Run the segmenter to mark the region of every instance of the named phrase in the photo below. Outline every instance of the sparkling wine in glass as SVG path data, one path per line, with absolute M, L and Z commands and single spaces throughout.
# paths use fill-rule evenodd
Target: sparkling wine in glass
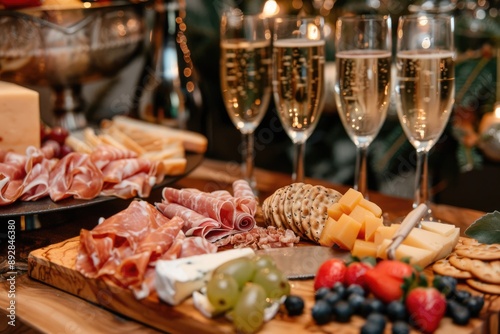
M 244 170 L 244 177 L 250 184 L 255 191 L 256 187 L 254 175 L 254 134 L 255 130 L 261 122 L 267 110 L 271 96 L 271 34 L 267 19 L 257 15 L 245 15 L 239 10 L 224 13 L 221 22 L 221 39 L 220 46 L 221 50 L 220 63 L 221 87 L 225 107 L 233 123 L 242 134 L 243 146 L 242 154 Z
M 335 99 L 340 117 L 347 134 L 356 146 L 356 162 L 354 178 L 354 188 L 367 197 L 367 154 L 369 146 L 377 135 L 385 120 L 389 104 L 391 88 L 391 50 L 392 46 L 391 31 L 391 21 L 389 16 L 365 15 L 361 16 L 346 16 L 338 18 L 336 24 L 335 42 L 336 50 L 336 74 L 334 84 Z
M 432 216 L 429 205 L 428 160 L 428 153 L 441 136 L 449 119 L 454 101 L 455 82 L 454 20 L 452 16 L 444 15 L 415 14 L 400 17 L 398 29 L 397 54 L 397 81 L 395 86 L 397 110 L 399 119 L 403 129 L 410 143 L 415 147 L 417 155 L 416 177 L 414 201 L 414 208 L 421 203 L 427 204 L 429 209 L 425 220 L 436 220 Z
M 292 178 L 294 182 L 304 182 L 304 166 L 305 144 L 308 138 L 315 128 L 322 112 L 324 100 L 325 80 L 325 56 L 324 21 L 322 17 L 275 17 L 273 45 L 273 90 L 275 102 L 281 123 L 294 145 L 295 152 L 293 173 Z

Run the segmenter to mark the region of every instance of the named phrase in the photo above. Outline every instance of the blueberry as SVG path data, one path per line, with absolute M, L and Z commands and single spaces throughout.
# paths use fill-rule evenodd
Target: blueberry
M 346 290 L 346 293 L 348 297 L 352 295 L 352 294 L 356 294 L 361 296 L 365 296 L 366 295 L 366 291 L 365 290 L 361 285 L 357 284 L 352 284 L 348 286 Z
M 335 319 L 339 322 L 345 323 L 350 321 L 351 317 L 353 313 L 353 309 L 352 308 L 347 301 L 341 300 L 335 304 L 333 308 L 333 312 L 335 315 Z
M 433 283 L 434 287 L 444 294 L 447 298 L 453 295 L 456 290 L 457 283 L 457 279 L 449 276 L 442 276 L 436 275 L 434 278 Z
M 332 313 L 332 309 L 330 305 L 324 300 L 318 300 L 313 306 L 311 313 L 313 318 L 318 325 L 322 325 L 327 323 L 330 321 Z
M 408 315 L 407 312 L 405 305 L 400 301 L 396 300 L 389 303 L 386 308 L 386 313 L 388 317 L 391 321 L 396 321 L 400 320 L 404 321 L 407 320 Z
M 468 309 L 464 306 L 459 304 L 452 311 L 451 317 L 454 323 L 458 325 L 467 325 L 470 319 L 470 313 Z
M 342 299 L 346 297 L 347 293 L 347 290 L 343 283 L 338 281 L 338 282 L 335 283 L 332 288 L 333 291 L 339 294 L 339 295 Z
M 385 305 L 381 300 L 374 298 L 366 298 L 360 309 L 360 315 L 364 317 L 366 317 L 370 314 L 375 312 L 376 313 L 382 313 L 382 315 L 385 311 Z
M 484 297 L 482 296 L 472 296 L 463 301 L 463 305 L 467 307 L 470 313 L 471 317 L 478 317 L 482 308 L 483 308 L 484 304 Z
M 365 323 L 361 328 L 360 334 L 380 334 L 384 333 L 384 329 L 379 327 L 378 324 L 371 322 L 365 322 Z
M 374 312 L 376 313 L 372 313 L 366 317 L 366 322 L 371 322 L 377 324 L 383 331 L 385 328 L 386 324 L 386 320 L 383 314 Z
M 403 321 L 394 321 L 392 325 L 392 334 L 409 334 L 410 332 L 410 328 L 409 324 Z
M 471 293 L 469 291 L 465 290 L 456 290 L 452 296 L 453 299 L 460 303 L 462 303 L 471 296 Z
M 349 304 L 353 310 L 354 313 L 359 313 L 363 304 L 365 300 L 365 297 L 361 295 L 357 294 L 350 294 L 347 300 Z
M 327 301 L 332 307 L 339 301 L 342 299 L 340 295 L 338 293 L 331 291 L 329 291 L 323 298 L 323 300 Z
M 328 288 L 326 287 L 322 287 L 317 290 L 316 289 L 315 296 L 315 300 L 323 299 L 325 295 L 332 291 Z
M 290 316 L 294 316 L 302 314 L 304 307 L 304 301 L 300 296 L 292 295 L 288 295 L 285 300 L 284 305 L 287 311 Z

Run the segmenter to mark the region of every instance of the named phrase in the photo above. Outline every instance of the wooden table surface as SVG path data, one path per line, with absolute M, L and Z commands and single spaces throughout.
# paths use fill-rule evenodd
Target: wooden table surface
M 32 279 L 20 271 L 15 280 L 16 324 L 15 332 L 86 333 L 156 333 L 156 330 L 108 311 L 101 307 Z M 41 228 L 29 231 L 16 231 L 16 257 L 20 263 L 25 263 L 30 251 L 78 236 L 81 228 L 92 229 L 100 217 L 108 217 L 128 206 L 128 201 L 117 200 L 81 209 L 48 214 L 39 216 Z M 230 189 L 232 181 L 239 177 L 239 165 L 233 162 L 205 160 L 199 167 L 186 177 L 175 183 L 174 187 L 189 187 L 207 191 L 219 189 Z M 478 211 L 442 205 L 433 205 L 432 209 L 436 217 L 460 227 L 462 231 L 484 213 Z M 370 199 L 382 208 L 388 219 L 392 219 L 403 216 L 411 210 L 411 200 L 393 197 L 376 193 L 370 193 Z M 261 202 L 278 188 L 292 182 L 289 175 L 257 169 L 256 176 Z M 7 325 L 6 309 L 11 299 L 8 296 L 10 285 L 6 280 L 9 276 L 4 273 L 0 278 L 0 332 L 15 329 Z M 324 180 L 306 179 L 307 183 L 318 184 L 333 188 L 343 193 L 349 188 L 345 186 L 334 185 Z M 161 192 L 155 190 L 147 201 L 154 202 L 161 198 Z M 0 244 L 0 254 L 7 254 L 7 244 Z M 496 324 L 485 324 L 486 329 Z

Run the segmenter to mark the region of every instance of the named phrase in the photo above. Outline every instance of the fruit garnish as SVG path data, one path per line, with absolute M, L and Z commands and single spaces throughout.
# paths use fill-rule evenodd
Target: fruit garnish
M 374 267 L 366 272 L 364 276 L 365 282 L 372 294 L 386 303 L 390 303 L 392 301 L 401 299 L 404 293 L 403 286 L 405 279 L 410 278 L 414 275 L 415 270 L 410 264 L 395 260 L 385 260 L 380 262 Z
M 439 326 L 441 320 L 445 314 L 447 305 L 445 297 L 436 289 L 432 287 L 418 287 L 411 290 L 406 297 L 405 304 L 409 313 L 410 323 L 425 333 L 433 333 Z
M 326 261 L 322 263 L 317 272 L 315 277 L 314 284 L 314 289 L 317 290 L 322 287 L 326 287 L 331 288 L 337 282 L 343 282 L 347 267 L 343 260 L 333 258 Z

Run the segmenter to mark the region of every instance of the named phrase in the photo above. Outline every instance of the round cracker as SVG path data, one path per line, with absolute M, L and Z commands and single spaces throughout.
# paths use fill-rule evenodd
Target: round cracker
M 488 283 L 496 284 L 500 284 L 500 261 L 495 261 L 487 262 L 479 260 L 473 260 L 471 266 L 470 272 L 476 277 L 482 281 Z
M 286 186 L 281 193 L 280 196 L 278 203 L 278 210 L 282 224 L 284 229 L 292 229 L 290 225 L 289 221 L 287 217 L 287 213 L 284 207 L 286 202 L 288 193 L 293 192 L 294 187 L 292 183 L 291 185 Z
M 328 218 L 328 207 L 332 204 L 338 201 L 338 200 L 342 195 L 334 190 L 319 185 L 313 187 L 309 193 L 309 198 L 311 201 L 311 207 L 309 211 L 309 217 L 302 220 L 303 227 L 306 228 L 303 224 L 307 224 L 309 238 L 313 241 L 318 242 L 326 221 Z
M 293 205 L 292 207 L 294 197 L 296 192 L 303 186 L 297 183 L 293 183 L 290 187 L 287 192 L 285 198 L 284 208 L 283 209 L 285 213 L 285 217 L 288 223 L 290 228 L 295 234 L 300 236 L 302 234 L 301 233 L 296 225 L 295 225 L 293 217 Z
M 469 272 L 471 268 L 473 260 L 467 257 L 460 256 L 456 254 L 451 254 L 448 258 L 450 264 L 456 268 L 463 271 L 467 271 Z
M 274 194 L 271 195 L 265 199 L 262 205 L 262 210 L 264 215 L 265 223 L 268 226 L 274 226 L 274 223 L 271 211 L 271 204 Z
M 440 275 L 453 277 L 459 279 L 465 279 L 472 278 L 472 277 L 471 273 L 467 271 L 461 270 L 452 265 L 447 259 L 443 259 L 436 261 L 432 266 L 433 271 L 438 274 Z
M 292 210 L 293 222 L 297 228 L 299 232 L 302 237 L 307 239 L 307 232 L 303 229 L 301 221 L 302 213 L 302 203 L 305 196 L 307 196 L 308 191 L 313 187 L 309 184 L 302 184 L 298 190 L 293 197 L 292 204 Z
M 494 294 L 500 294 L 500 285 L 496 284 L 487 283 L 483 282 L 478 279 L 467 279 L 466 282 L 469 286 L 477 290 L 485 293 Z
M 273 217 L 274 225 L 278 228 L 283 228 L 283 223 L 282 223 L 279 211 L 278 203 L 279 204 L 281 193 L 285 190 L 285 186 L 275 191 L 272 202 L 270 203 L 270 207 L 271 213 Z
M 464 245 L 456 249 L 455 252 L 458 255 L 466 257 L 473 259 L 484 260 L 500 260 L 500 244 L 472 244 L 468 245 Z

